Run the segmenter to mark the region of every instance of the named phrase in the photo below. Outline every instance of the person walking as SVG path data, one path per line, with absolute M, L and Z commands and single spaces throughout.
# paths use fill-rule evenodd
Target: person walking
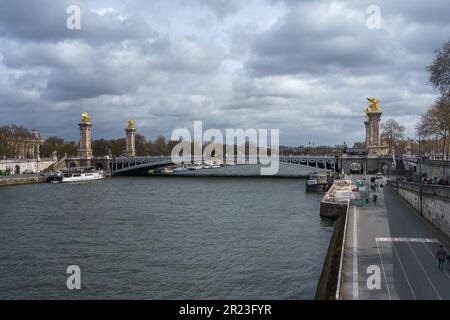
M 443 245 L 440 245 L 438 250 L 436 254 L 436 258 L 438 259 L 438 267 L 439 269 L 443 269 L 444 267 L 444 263 L 446 258 L 448 258 L 447 256 L 444 248 Z
M 450 255 L 447 255 L 446 257 L 449 263 L 449 272 L 450 270 Z
M 378 196 L 375 194 L 373 194 L 373 199 L 374 205 L 376 205 Z

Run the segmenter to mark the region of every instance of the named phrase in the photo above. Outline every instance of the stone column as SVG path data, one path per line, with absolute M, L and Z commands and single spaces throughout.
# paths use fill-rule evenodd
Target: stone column
M 43 141 L 39 133 L 36 129 L 33 129 L 32 132 L 33 137 L 34 135 L 35 141 L 35 142 L 33 146 L 33 156 L 37 159 L 35 160 L 40 161 L 40 144 L 44 142 Z
M 134 128 L 127 128 L 126 130 L 125 128 L 126 136 L 126 148 L 125 152 L 128 157 L 135 157 L 136 155 L 135 141 L 136 129 Z
M 368 148 L 370 144 L 371 139 L 370 134 L 369 121 L 367 120 L 365 121 L 364 121 L 366 133 L 365 144 L 366 142 L 366 148 Z
M 80 130 L 80 139 L 78 151 L 78 157 L 80 157 L 84 165 L 89 166 L 91 165 L 91 161 L 93 154 L 92 155 L 91 136 L 91 132 L 92 124 L 89 122 L 83 122 L 79 124 Z
M 369 120 L 369 124 L 371 135 L 371 140 L 370 142 L 371 146 L 380 146 L 381 143 L 380 138 L 380 121 L 382 113 L 380 112 L 370 112 L 369 114 L 368 112 Z
M 35 156 L 38 162 L 39 160 L 40 162 L 40 143 L 36 143 L 35 148 Z

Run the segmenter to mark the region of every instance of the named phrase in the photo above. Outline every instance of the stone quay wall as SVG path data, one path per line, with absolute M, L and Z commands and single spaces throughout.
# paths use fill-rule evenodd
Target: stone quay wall
M 4 160 L 0 160 L 0 170 L 5 170 L 10 169 L 13 174 L 17 171 L 21 174 L 26 170 L 32 170 L 35 172 L 42 172 L 57 161 L 54 159 L 48 159 L 44 158 L 39 160 L 33 159 L 18 159 Z

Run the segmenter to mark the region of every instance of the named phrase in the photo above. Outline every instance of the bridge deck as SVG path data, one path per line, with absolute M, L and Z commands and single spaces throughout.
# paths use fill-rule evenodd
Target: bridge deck
M 450 249 L 448 238 L 422 218 L 388 187 L 378 193 L 378 201 L 376 205 L 372 203 L 364 207 L 352 207 L 349 214 L 346 243 L 344 255 L 343 283 L 341 293 L 342 299 L 405 299 L 409 300 L 422 299 L 450 299 L 450 274 L 448 260 L 443 270 L 439 270 L 435 254 L 440 244 L 443 244 L 447 251 Z M 381 274 L 381 289 L 369 289 L 367 281 L 370 276 L 367 269 L 372 266 L 380 267 Z

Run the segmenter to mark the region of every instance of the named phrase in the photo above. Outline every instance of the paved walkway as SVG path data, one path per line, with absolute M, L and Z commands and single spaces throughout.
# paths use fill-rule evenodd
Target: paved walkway
M 447 238 L 423 219 L 397 195 L 386 186 L 383 191 L 379 191 L 377 204 L 370 203 L 364 207 L 350 207 L 347 229 L 346 248 L 344 254 L 344 265 L 342 299 L 349 299 L 438 299 L 450 299 L 450 267 L 447 260 L 443 271 L 439 269 L 435 254 L 440 244 L 444 245 L 449 253 L 450 248 Z M 380 276 L 378 284 L 375 277 L 369 278 L 378 271 Z

